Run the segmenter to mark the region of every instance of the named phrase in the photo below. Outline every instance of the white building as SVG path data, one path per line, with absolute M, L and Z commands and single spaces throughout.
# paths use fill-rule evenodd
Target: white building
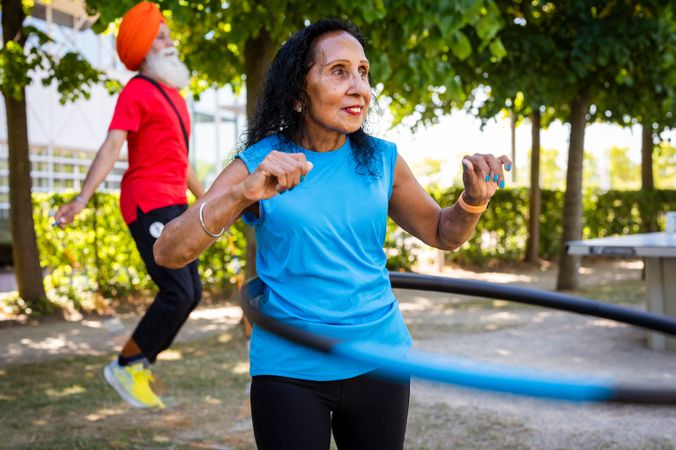
M 94 87 L 91 97 L 66 105 L 60 105 L 58 92 L 54 86 L 44 87 L 37 78 L 27 89 L 27 115 L 33 187 L 34 192 L 78 191 L 96 151 L 105 138 L 117 97 L 109 95 L 103 87 Z M 113 34 L 99 35 L 88 28 L 95 19 L 87 16 L 81 0 L 60 0 L 38 1 L 27 23 L 47 32 L 54 41 L 47 49 L 55 55 L 61 55 L 68 51 L 78 51 L 96 68 L 106 72 L 110 77 L 125 82 L 135 74 L 125 68 L 116 56 L 115 41 Z M 191 161 L 205 184 L 209 185 L 231 155 L 237 144 L 237 139 L 245 123 L 245 104 L 227 89 L 207 91 L 201 95 L 199 102 L 187 98 L 192 121 L 191 148 Z M 0 102 L 0 242 L 10 242 L 8 218 L 9 211 L 8 155 L 6 121 L 4 102 Z M 126 148 L 121 158 L 98 191 L 113 192 L 118 191 L 122 175 L 126 168 Z

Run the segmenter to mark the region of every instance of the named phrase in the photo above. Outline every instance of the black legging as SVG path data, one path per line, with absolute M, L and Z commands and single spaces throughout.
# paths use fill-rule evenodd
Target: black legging
M 311 381 L 274 376 L 254 376 L 251 385 L 251 401 L 252 417 L 256 443 L 259 450 L 316 450 L 329 449 L 331 429 L 338 448 L 342 450 L 392 450 L 403 449 L 409 402 L 410 380 L 396 381 L 387 381 L 372 373 L 345 380 L 329 381 Z

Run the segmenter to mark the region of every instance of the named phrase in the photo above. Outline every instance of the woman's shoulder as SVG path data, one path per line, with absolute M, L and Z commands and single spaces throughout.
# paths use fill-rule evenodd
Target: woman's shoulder
M 252 145 L 244 149 L 235 156 L 242 159 L 248 166 L 252 164 L 257 166 L 272 150 L 278 149 L 281 140 L 279 134 L 273 134 L 264 138 Z
M 243 152 L 264 152 L 268 153 L 278 147 L 281 141 L 281 136 L 275 133 L 268 136 L 260 140 L 254 144 L 241 151 Z
M 372 149 L 376 152 L 381 154 L 386 160 L 396 160 L 397 154 L 397 147 L 395 143 L 384 139 L 372 136 L 369 136 L 370 145 Z
M 369 135 L 368 138 L 372 147 L 373 148 L 380 151 L 395 152 L 397 151 L 397 147 L 395 143 L 384 139 Z

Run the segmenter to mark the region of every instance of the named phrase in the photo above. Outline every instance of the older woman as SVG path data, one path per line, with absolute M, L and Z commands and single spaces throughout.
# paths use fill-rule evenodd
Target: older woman
M 267 286 L 261 308 L 264 313 L 309 331 L 334 338 L 369 340 L 388 344 L 405 353 L 412 342 L 390 286 L 383 248 L 388 214 L 404 229 L 431 246 L 447 250 L 456 249 L 471 236 L 483 210 L 498 186 L 504 187 L 503 166 L 509 170 L 509 158 L 475 154 L 462 159 L 465 191 L 454 206 L 443 209 L 421 188 L 393 143 L 368 136 L 362 128 L 372 99 L 363 38 L 352 24 L 330 18 L 313 24 L 295 34 L 281 47 L 268 73 L 247 140 L 247 146 L 220 175 L 203 198 L 165 228 L 153 250 L 158 264 L 178 268 L 193 260 L 240 217 L 255 228 L 258 241 L 257 271 Z M 331 430 L 339 449 L 402 449 L 408 409 L 409 383 L 387 381 L 374 375 L 377 367 L 345 360 L 306 349 L 255 327 L 251 340 L 251 406 L 256 442 L 260 449 L 329 449 Z

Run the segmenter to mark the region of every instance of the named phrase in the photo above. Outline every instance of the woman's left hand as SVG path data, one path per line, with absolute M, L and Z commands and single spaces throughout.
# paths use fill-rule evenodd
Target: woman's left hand
M 512 163 L 510 159 L 506 156 L 495 157 L 493 154 L 480 154 L 476 153 L 471 156 L 465 156 L 462 161 L 463 169 L 464 198 L 466 202 L 472 205 L 482 205 L 487 203 L 494 194 L 497 189 L 505 187 L 505 180 L 503 167 L 505 171 L 510 171 Z

